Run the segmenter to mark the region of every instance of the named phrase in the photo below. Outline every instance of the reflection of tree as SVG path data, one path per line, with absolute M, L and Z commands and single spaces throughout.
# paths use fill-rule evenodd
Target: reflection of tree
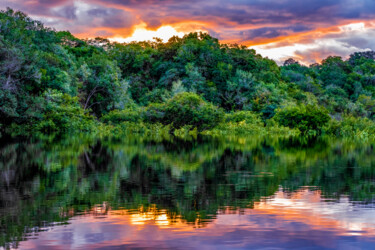
M 85 177 L 86 176 L 91 173 L 98 172 L 106 172 L 109 164 L 112 158 L 111 153 L 113 153 L 106 149 L 108 148 L 102 146 L 100 140 L 93 145 L 91 146 L 80 156 L 81 160 L 79 166 L 81 168 L 82 174 L 83 172 Z
M 372 145 L 357 145 L 337 141 L 321 140 L 314 141 L 282 140 L 271 138 L 199 138 L 195 141 L 184 141 L 175 139 L 154 141 L 146 138 L 129 137 L 122 140 L 94 140 L 90 138 L 74 138 L 63 140 L 45 140 L 37 142 L 11 142 L 0 148 L 0 230 L 2 247 L 7 242 L 16 242 L 22 239 L 28 230 L 38 230 L 53 222 L 63 222 L 78 213 L 97 210 L 95 206 L 99 204 L 107 204 L 104 214 L 109 209 L 123 208 L 138 211 L 165 211 L 169 219 L 182 218 L 185 222 L 203 225 L 215 217 L 218 211 L 229 207 L 236 208 L 251 207 L 263 197 L 273 195 L 281 184 L 285 190 L 293 191 L 302 186 L 318 186 L 324 195 L 336 198 L 343 194 L 349 195 L 352 199 L 369 202 L 373 201 L 375 171 L 373 167 L 375 159 Z

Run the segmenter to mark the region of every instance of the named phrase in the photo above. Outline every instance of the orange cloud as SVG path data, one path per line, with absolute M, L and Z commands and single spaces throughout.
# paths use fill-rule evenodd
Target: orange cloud
M 266 47 L 279 54 L 271 58 L 278 60 L 291 49 L 289 47 L 295 45 L 296 51 L 287 55 L 310 61 L 305 59 L 306 53 L 317 59 L 327 54 L 331 47 L 327 46 L 320 50 L 313 44 L 318 44 L 320 40 L 335 39 L 340 48 L 333 51 L 345 57 L 353 50 L 375 49 L 375 45 L 368 41 L 368 31 L 374 29 L 375 11 L 375 2 L 368 0 L 359 1 L 353 0 L 287 0 L 283 1 L 275 0 L 235 0 L 231 1 L 217 0 L 200 1 L 174 0 L 157 1 L 153 0 L 129 1 L 117 0 L 60 0 L 56 1 L 34 0 L 14 0 L 0 3 L 0 9 L 8 6 L 27 12 L 32 16 L 59 30 L 69 30 L 74 34 L 81 38 L 101 36 L 124 41 L 143 38 L 139 35 L 142 31 L 147 40 L 151 34 L 159 34 L 163 30 L 163 38 L 178 34 L 186 33 L 194 31 L 206 31 L 226 43 L 236 43 L 259 48 L 260 52 L 268 55 L 272 53 L 264 53 Z M 355 32 L 348 30 L 339 30 L 344 26 L 355 23 L 365 23 L 365 31 L 355 33 L 356 41 L 347 39 L 347 34 Z M 308 45 L 314 50 L 300 51 L 307 47 L 302 45 Z M 285 48 L 283 53 L 277 52 L 276 47 Z M 169 28 L 170 35 L 165 34 Z M 349 47 L 345 52 L 344 46 Z M 341 41 L 346 38 L 346 42 Z

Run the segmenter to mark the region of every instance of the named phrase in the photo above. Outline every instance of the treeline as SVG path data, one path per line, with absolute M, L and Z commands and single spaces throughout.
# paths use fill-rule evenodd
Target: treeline
M 290 128 L 307 134 L 366 135 L 375 134 L 374 116 L 375 108 L 375 51 L 353 53 L 347 61 L 337 57 L 329 57 L 320 64 L 315 64 L 307 67 L 289 58 L 281 68 L 272 60 L 259 56 L 255 51 L 239 45 L 220 44 L 218 40 L 205 33 L 190 33 L 182 38 L 174 37 L 164 44 L 161 40 L 126 44 L 112 43 L 105 39 L 79 40 L 68 32 L 57 32 L 30 18 L 24 13 L 9 9 L 0 12 L 0 126 L 3 131 L 38 131 L 47 132 L 90 131 L 99 125 L 114 126 L 118 124 L 155 124 L 170 125 L 171 129 L 187 128 L 201 131 L 214 129 L 238 131 L 242 132 L 258 128 Z

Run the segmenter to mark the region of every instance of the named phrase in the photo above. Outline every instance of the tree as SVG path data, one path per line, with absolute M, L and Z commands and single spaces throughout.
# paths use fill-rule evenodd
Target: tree
M 213 104 L 205 102 L 201 97 L 194 93 L 184 92 L 185 93 L 180 93 L 168 101 L 165 105 L 165 117 L 164 124 L 172 124 L 176 128 L 180 128 L 187 125 L 191 125 L 201 131 L 203 130 L 212 128 L 219 123 L 222 119 L 224 114 L 223 111 L 214 106 Z
M 121 73 L 115 62 L 108 60 L 104 55 L 96 54 L 87 59 L 85 64 L 82 65 L 79 71 L 79 78 L 82 83 L 83 97 L 83 105 L 84 109 L 92 109 L 97 116 L 99 116 L 114 109 L 119 97 L 119 95 L 122 91 L 122 84 L 127 84 L 121 81 Z
M 288 66 L 297 64 L 298 66 L 299 64 L 299 62 L 292 58 L 288 58 L 290 59 L 285 60 L 283 64 L 283 66 Z
M 313 134 L 315 135 L 320 133 L 323 126 L 327 124 L 330 118 L 326 109 L 318 106 L 308 105 L 299 105 L 301 106 L 285 107 L 284 109 L 280 109 L 275 116 L 276 121 L 278 121 L 280 125 L 286 126 L 292 128 L 297 128 L 304 134 Z

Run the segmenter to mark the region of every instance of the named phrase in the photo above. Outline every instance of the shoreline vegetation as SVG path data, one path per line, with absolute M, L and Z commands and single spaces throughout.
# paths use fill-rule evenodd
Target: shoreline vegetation
M 24 13 L 9 9 L 0 12 L 0 135 L 29 135 L 89 133 L 104 136 L 119 136 L 129 133 L 158 134 L 173 134 L 180 137 L 202 134 L 211 136 L 252 134 L 259 135 L 300 136 L 314 137 L 323 135 L 364 140 L 375 140 L 375 52 L 371 51 L 353 53 L 346 61 L 333 55 L 318 63 L 306 67 L 293 59 L 288 59 L 283 66 L 278 66 L 274 61 L 259 55 L 253 50 L 240 45 L 220 44 L 218 40 L 205 33 L 189 33 L 182 38 L 174 37 L 165 43 L 158 39 L 150 42 L 135 42 L 127 44 L 114 43 L 102 38 L 81 40 L 66 31 L 57 32 L 30 18 Z

